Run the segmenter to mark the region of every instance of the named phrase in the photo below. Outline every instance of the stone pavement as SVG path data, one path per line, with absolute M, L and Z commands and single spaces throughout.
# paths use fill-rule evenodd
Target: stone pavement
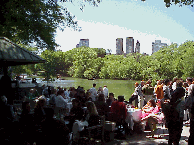
M 106 143 L 106 145 L 166 145 L 168 144 L 168 140 L 169 136 L 168 131 L 167 129 L 163 127 L 158 125 L 157 127 L 158 129 L 155 133 L 154 137 L 148 136 L 147 135 L 149 131 L 144 131 L 144 133 L 140 134 L 135 134 L 127 136 L 127 139 L 125 140 L 118 140 L 116 139 L 113 141 Z M 184 125 L 179 145 L 187 145 L 188 143 L 187 141 L 190 134 L 189 133 L 189 126 Z

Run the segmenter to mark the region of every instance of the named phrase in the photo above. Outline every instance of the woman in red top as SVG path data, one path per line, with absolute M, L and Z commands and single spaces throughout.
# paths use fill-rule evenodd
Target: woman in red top
M 124 96 L 118 96 L 118 101 L 114 101 L 111 106 L 111 111 L 114 115 L 115 114 L 116 117 L 120 119 L 124 119 L 124 121 L 127 115 L 127 111 L 126 104 L 122 101 L 124 101 Z

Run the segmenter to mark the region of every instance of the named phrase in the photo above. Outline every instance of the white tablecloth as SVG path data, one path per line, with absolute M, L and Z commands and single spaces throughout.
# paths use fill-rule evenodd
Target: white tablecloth
M 141 119 L 142 112 L 141 109 L 130 108 L 126 108 L 128 109 L 127 114 L 126 120 L 125 121 L 129 124 L 131 129 L 133 130 L 134 122 L 132 121 L 140 121 Z

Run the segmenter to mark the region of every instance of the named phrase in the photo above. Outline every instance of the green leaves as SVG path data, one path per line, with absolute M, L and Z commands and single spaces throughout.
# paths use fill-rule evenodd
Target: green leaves
M 105 50 L 103 49 L 85 47 L 75 48 L 66 52 L 47 50 L 42 53 L 41 57 L 45 59 L 48 62 L 44 64 L 39 64 L 35 67 L 34 65 L 24 66 L 18 66 L 19 70 L 14 68 L 14 73 L 24 73 L 26 72 L 31 73 L 35 73 L 38 71 L 43 71 L 42 75 L 50 77 L 56 77 L 57 74 L 61 74 L 63 76 L 68 76 L 91 79 L 92 78 L 115 79 L 119 79 L 146 80 L 151 79 L 154 85 L 158 79 L 172 79 L 175 77 L 183 78 L 184 79 L 187 77 L 194 77 L 194 41 L 188 41 L 183 44 L 177 47 L 177 44 L 172 44 L 169 46 L 162 48 L 158 51 L 154 53 L 150 56 L 145 56 L 141 54 L 132 54 L 125 57 L 122 55 L 105 55 Z M 36 48 L 27 48 L 30 50 L 36 50 Z

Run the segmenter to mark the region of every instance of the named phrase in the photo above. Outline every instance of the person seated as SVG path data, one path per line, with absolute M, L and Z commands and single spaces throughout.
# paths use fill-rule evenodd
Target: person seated
M 47 144 L 57 144 L 61 145 L 68 144 L 69 142 L 69 134 L 70 132 L 68 128 L 63 121 L 55 119 L 54 116 L 54 109 L 52 108 L 45 108 L 46 117 L 44 121 L 43 122 L 42 129 L 43 133 L 45 136 L 40 143 Z
M 78 143 L 79 137 L 82 136 L 88 135 L 88 130 L 83 128 L 85 127 L 84 126 L 92 127 L 93 126 L 100 125 L 100 118 L 98 114 L 97 109 L 95 105 L 92 101 L 88 101 L 87 103 L 86 101 L 87 110 L 87 114 L 85 118 L 78 122 L 75 121 L 73 125 L 73 141 Z M 93 132 L 93 136 L 97 136 L 96 137 L 99 135 L 96 128 L 95 130 L 94 128 Z
M 102 116 L 105 115 L 106 119 L 108 116 L 109 110 L 109 106 L 105 103 L 105 99 L 104 94 L 100 94 L 98 97 L 98 100 L 94 102 L 96 106 L 98 113 L 98 114 Z
M 150 114 L 146 116 L 141 119 L 143 121 L 147 119 L 149 117 L 157 115 L 161 112 L 161 100 L 157 100 L 156 107 L 150 112 L 152 113 L 148 113 Z
M 30 113 L 30 103 L 29 101 L 25 101 L 23 102 L 22 103 L 22 112 L 19 120 L 21 132 L 22 132 L 22 139 L 26 144 L 30 143 L 31 144 L 33 143 L 32 136 L 30 134 L 32 133 L 33 129 L 34 121 L 34 117 L 32 113 Z
M 87 114 L 88 112 L 86 119 L 88 121 L 89 125 L 89 127 L 92 126 L 99 125 L 99 119 L 100 119 L 97 109 L 95 105 L 92 101 L 88 101 L 87 103 L 86 101 L 87 110 Z
M 81 120 L 83 117 L 84 112 L 78 99 L 74 99 L 72 102 L 73 107 L 71 108 L 70 112 L 70 116 L 75 116 L 76 121 L 77 120 Z
M 56 94 L 57 96 L 57 90 L 52 87 L 51 88 L 51 92 L 50 96 L 49 105 L 54 108 L 55 108 L 56 102 L 56 96 L 57 98 Z
M 84 117 L 84 113 L 85 115 L 83 108 L 82 108 L 80 103 L 78 99 L 74 99 L 72 102 L 73 107 L 71 108 L 70 112 L 70 116 L 66 117 L 65 115 L 65 120 L 69 120 L 69 125 L 68 125 L 70 130 L 72 130 L 73 124 L 75 121 L 76 120 L 82 120 Z
M 122 101 L 124 101 L 124 96 L 118 96 L 118 101 L 114 101 L 111 106 L 112 118 L 111 116 L 112 120 L 110 120 L 116 122 L 116 124 L 117 126 L 122 124 L 124 129 L 125 129 L 125 134 L 129 133 L 128 132 L 128 126 L 125 120 L 127 115 L 127 111 L 126 104 Z
M 159 99 L 156 104 L 156 106 L 154 110 L 148 115 L 140 120 L 143 122 L 144 122 L 144 124 L 147 122 L 151 132 L 151 135 L 154 136 L 154 132 L 156 129 L 156 125 L 159 121 L 160 123 L 164 117 L 164 115 L 161 111 L 161 102 Z
M 56 109 L 55 107 L 56 111 L 55 109 L 56 113 L 60 113 L 60 117 L 62 114 L 68 113 L 66 112 L 70 112 L 69 111 L 67 107 L 67 102 L 64 98 L 64 94 L 65 96 L 64 91 L 65 90 L 60 90 L 57 92 L 57 96 L 55 101 Z
M 28 99 L 31 100 L 35 100 L 35 98 L 39 96 L 38 92 L 35 88 L 31 88 L 33 89 L 30 89 L 30 91 L 27 96 Z
M 9 121 L 10 123 L 14 121 L 15 121 L 16 116 L 15 115 L 13 108 L 13 106 L 9 104 L 7 104 L 7 100 L 6 96 L 2 95 L 4 96 L 1 96 L 0 101 L 1 115 L 1 119 L 2 117 L 1 121 L 1 125 L 6 125 Z M 2 122 L 5 121 L 4 123 Z
M 112 105 L 112 102 L 114 102 L 114 94 L 113 93 L 109 93 L 109 97 L 106 101 L 107 105 L 110 106 Z
M 41 87 L 43 88 L 42 92 L 42 96 L 43 95 L 47 98 L 49 98 L 49 89 L 50 87 L 49 86 L 45 86 L 45 84 Z
M 84 102 L 87 103 L 85 102 L 92 101 L 92 100 L 91 96 L 90 98 L 91 94 L 89 91 L 89 89 L 85 94 Z
M 77 93 L 76 89 L 74 87 L 70 87 L 70 90 L 69 88 L 70 92 L 69 97 L 74 98 L 75 98 L 75 94 Z
M 46 103 L 46 98 L 44 96 L 40 96 L 36 101 L 37 101 L 35 105 L 34 112 L 34 117 L 35 123 L 39 124 L 39 125 L 44 121 L 45 117 L 46 113 L 45 115 L 44 107 Z
M 33 117 L 33 113 L 30 113 L 30 102 L 29 101 L 25 101 L 23 102 L 22 103 L 22 112 L 20 116 L 20 120 L 19 121 L 23 123 L 25 123 L 32 122 L 34 118 Z
M 142 108 L 142 114 L 141 118 L 143 118 L 147 116 L 151 113 L 152 113 L 152 112 L 154 109 L 156 105 L 155 101 L 152 99 L 148 101 L 146 105 Z
M 77 90 L 77 94 L 75 94 L 75 98 L 80 101 L 81 106 L 84 106 L 85 100 L 85 91 L 84 90 L 80 88 L 80 89 Z
M 2 141 L 8 140 L 10 144 L 14 144 L 14 142 L 11 142 L 14 140 L 14 136 L 15 137 L 19 138 L 19 130 L 18 126 L 19 128 L 18 121 L 16 119 L 16 114 L 13 109 L 13 106 L 9 104 L 7 104 L 7 97 L 4 95 L 3 94 L 0 98 L 0 104 L 1 116 L 0 127 L 1 143 L 4 144 L 4 142 Z
M 29 94 L 28 92 L 26 100 L 30 102 L 31 108 L 32 110 L 34 108 L 36 103 L 35 104 L 35 99 L 39 97 L 39 93 L 38 92 L 35 88 L 31 88 Z

